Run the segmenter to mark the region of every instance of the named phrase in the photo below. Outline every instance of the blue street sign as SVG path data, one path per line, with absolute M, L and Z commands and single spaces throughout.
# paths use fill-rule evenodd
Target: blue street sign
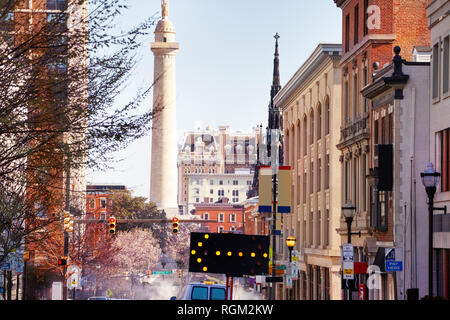
M 403 266 L 402 261 L 398 261 L 386 260 L 385 268 L 386 272 L 390 272 L 401 271 L 403 270 Z
M 0 269 L 3 270 L 10 270 L 11 268 L 11 264 L 9 263 L 4 263 L 0 264 Z

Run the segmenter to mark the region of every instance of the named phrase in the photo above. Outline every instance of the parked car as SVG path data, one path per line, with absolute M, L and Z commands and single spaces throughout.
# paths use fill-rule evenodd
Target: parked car
M 175 299 L 182 300 L 226 300 L 226 286 L 224 285 L 208 283 L 190 283 L 180 291 L 178 297 L 173 296 L 170 300 L 177 300 Z M 230 296 L 230 291 L 228 294 L 228 299 Z

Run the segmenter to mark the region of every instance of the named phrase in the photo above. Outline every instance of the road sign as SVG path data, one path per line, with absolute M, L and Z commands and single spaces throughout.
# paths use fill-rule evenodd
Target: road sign
M 346 280 L 350 280 L 354 279 L 354 267 L 353 244 L 349 243 L 345 244 L 343 244 L 342 249 L 342 259 L 343 279 Z
M 167 275 L 172 273 L 172 271 L 168 270 L 164 270 L 160 271 L 153 271 L 153 274 L 156 275 Z
M 354 261 L 353 258 L 354 257 L 353 254 L 354 250 L 353 248 L 353 244 L 349 243 L 345 244 L 343 244 L 342 249 L 342 255 L 343 261 L 353 262 Z
M 390 272 L 403 271 L 402 251 L 401 248 L 386 248 L 385 251 L 385 268 L 386 272 Z
M 11 264 L 9 263 L 1 263 L 0 265 L 0 269 L 3 270 L 10 270 L 11 268 Z

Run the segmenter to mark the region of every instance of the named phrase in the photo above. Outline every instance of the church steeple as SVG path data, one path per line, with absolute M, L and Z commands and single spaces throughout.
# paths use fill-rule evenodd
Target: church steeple
M 271 90 L 271 100 L 273 100 L 273 99 L 277 93 L 281 90 L 280 80 L 279 65 L 278 41 L 280 37 L 277 32 L 274 38 L 276 39 L 275 48 L 274 61 L 273 80 Z
M 275 44 L 274 65 L 273 72 L 273 78 L 270 97 L 271 97 L 269 108 L 269 124 L 268 122 L 269 129 L 279 129 L 281 124 L 280 121 L 280 111 L 275 108 L 273 100 L 277 93 L 281 90 L 280 79 L 279 64 L 278 41 L 280 37 L 277 32 L 274 37 L 276 41 Z

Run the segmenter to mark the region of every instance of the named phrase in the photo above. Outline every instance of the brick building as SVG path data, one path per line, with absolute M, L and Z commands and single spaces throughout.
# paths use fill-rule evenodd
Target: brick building
M 342 11 L 342 58 L 340 63 L 342 70 L 342 108 L 341 137 L 337 147 L 341 151 L 343 204 L 349 201 L 357 208 L 352 227 L 352 232 L 361 232 L 361 237 L 352 237 L 355 250 L 354 255 L 356 261 L 372 263 L 376 257 L 379 247 L 394 246 L 392 211 L 392 195 L 388 191 L 383 200 L 387 206 L 388 213 L 385 225 L 374 224 L 372 216 L 379 213 L 372 212 L 369 205 L 371 188 L 366 178 L 374 164 L 373 138 L 371 128 L 374 120 L 370 104 L 360 93 L 361 89 L 372 82 L 372 76 L 379 69 L 392 62 L 392 53 L 395 46 L 401 46 L 403 58 L 411 62 L 414 46 L 428 46 L 430 41 L 425 8 L 430 0 L 333 0 Z M 347 242 L 346 224 L 342 218 L 340 232 L 343 243 Z M 384 299 L 392 299 L 395 293 L 391 290 L 384 295 Z M 364 281 L 364 275 L 360 275 L 360 280 Z M 392 283 L 388 283 L 389 288 L 393 288 Z
M 224 232 L 241 233 L 245 233 L 244 226 L 244 206 L 241 204 L 237 204 L 229 203 L 226 197 L 217 203 L 202 203 L 194 205 L 195 209 L 194 215 L 198 215 L 203 220 L 214 220 L 217 222 L 210 222 L 202 224 L 205 232 L 218 233 Z
M 114 184 L 89 184 L 86 188 L 86 219 L 104 219 L 108 218 L 111 213 L 112 207 L 112 202 L 111 198 L 114 192 L 127 190 L 124 185 Z

